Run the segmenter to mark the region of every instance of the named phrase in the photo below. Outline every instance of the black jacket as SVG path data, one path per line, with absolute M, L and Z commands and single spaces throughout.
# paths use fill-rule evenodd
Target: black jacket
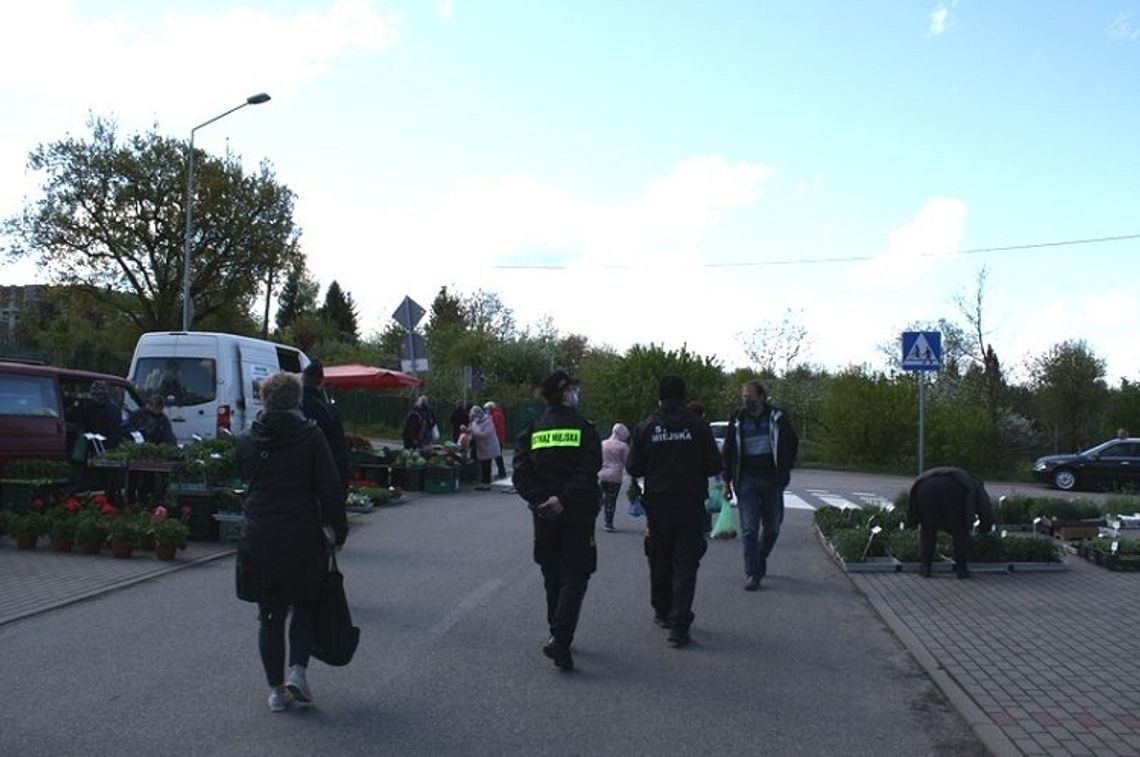
M 541 417 L 531 422 L 518 436 L 513 461 L 512 481 L 517 491 L 529 504 L 532 510 L 551 496 L 557 496 L 565 509 L 563 520 L 592 522 L 600 507 L 600 491 L 597 477 L 602 463 L 600 438 L 594 425 L 581 417 L 575 409 L 559 404 L 549 406 Z
M 908 500 L 907 524 L 911 526 L 919 525 L 922 520 L 920 486 L 934 478 L 947 478 L 956 482 L 961 492 L 961 501 L 965 523 L 970 527 L 976 518 L 980 521 L 979 525 L 981 533 L 987 533 L 992 529 L 994 518 L 991 500 L 981 480 L 963 469 L 954 467 L 937 467 L 926 470 L 915 479 L 909 491 Z
M 236 456 L 239 472 L 248 489 L 243 504 L 244 520 L 238 545 L 237 568 L 237 594 L 242 600 L 283 604 L 316 599 L 325 549 L 321 523 L 332 526 L 338 545 L 343 543 L 347 535 L 344 490 L 324 436 L 314 422 L 304 419 L 299 412 L 261 412 L 249 433 L 239 438 Z
M 307 385 L 303 388 L 302 411 L 307 418 L 314 421 L 324 434 L 343 484 L 347 486 L 349 475 L 349 459 L 343 424 L 339 412 L 326 401 L 318 387 Z
M 687 410 L 678 401 L 670 401 L 663 404 L 639 424 L 631 440 L 631 447 L 626 467 L 632 477 L 646 479 L 643 488 L 648 502 L 655 495 L 662 497 L 692 497 L 703 501 L 708 495 L 708 477 L 721 473 L 722 467 L 721 459 L 708 423 Z
M 798 453 L 798 437 L 791 425 L 785 412 L 769 405 L 765 405 L 763 410 L 769 413 L 770 425 L 773 436 L 773 451 L 778 483 L 785 489 L 790 481 L 790 475 Z M 731 415 L 722 451 L 725 481 L 730 484 L 739 477 L 740 456 L 738 452 L 741 444 L 740 420 L 745 411 L 739 410 Z

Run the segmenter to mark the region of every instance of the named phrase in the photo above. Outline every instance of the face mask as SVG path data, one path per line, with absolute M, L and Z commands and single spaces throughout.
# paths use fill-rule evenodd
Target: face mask
M 569 402 L 572 407 L 578 407 L 580 400 L 580 390 L 576 387 L 569 390 L 568 394 Z

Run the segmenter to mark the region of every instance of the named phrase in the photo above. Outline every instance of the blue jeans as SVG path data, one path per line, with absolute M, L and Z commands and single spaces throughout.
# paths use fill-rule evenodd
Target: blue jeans
M 784 515 L 784 489 L 778 485 L 774 472 L 771 477 L 752 474 L 742 472 L 738 481 L 734 482 L 740 520 L 746 576 L 762 577 L 766 575 L 767 559 L 777 540 Z

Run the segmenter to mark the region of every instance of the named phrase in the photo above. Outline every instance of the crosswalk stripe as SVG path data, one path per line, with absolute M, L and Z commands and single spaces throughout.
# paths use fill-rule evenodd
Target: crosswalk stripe
M 784 502 L 785 508 L 815 511 L 815 508 L 803 499 L 791 492 L 785 491 L 784 496 Z
M 819 498 L 829 505 L 843 509 L 861 509 L 860 505 L 853 503 L 842 497 L 836 495 L 826 494 L 818 494 Z

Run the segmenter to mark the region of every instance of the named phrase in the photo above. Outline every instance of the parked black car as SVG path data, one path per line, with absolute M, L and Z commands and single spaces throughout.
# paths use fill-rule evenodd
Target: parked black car
M 1069 491 L 1081 488 L 1117 488 L 1140 487 L 1140 438 L 1115 438 L 1079 453 L 1043 456 L 1037 459 L 1033 468 L 1035 478 L 1064 491 Z

